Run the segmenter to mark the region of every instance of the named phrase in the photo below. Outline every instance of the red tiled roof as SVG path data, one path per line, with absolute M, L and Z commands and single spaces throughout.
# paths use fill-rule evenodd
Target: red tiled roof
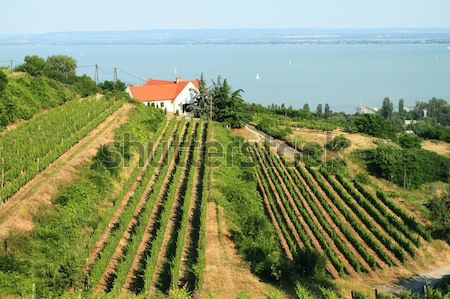
M 145 102 L 150 101 L 156 101 L 169 100 L 173 101 L 182 91 L 187 85 L 190 81 L 198 89 L 200 84 L 198 80 L 183 80 L 177 79 L 176 81 L 172 81 L 158 80 L 150 79 L 142 86 L 128 86 L 134 99 Z

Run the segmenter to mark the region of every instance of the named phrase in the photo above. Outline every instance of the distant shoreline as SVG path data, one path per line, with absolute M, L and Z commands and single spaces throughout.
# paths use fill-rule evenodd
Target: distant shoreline
M 62 45 L 244 45 L 285 44 L 300 45 L 306 44 L 341 45 L 364 44 L 384 45 L 389 44 L 450 44 L 450 28 L 419 28 L 415 29 L 203 29 L 181 30 L 147 30 L 125 31 L 98 31 L 76 32 L 62 32 L 35 34 L 0 34 L 0 46 L 41 45 L 49 45 L 53 46 Z

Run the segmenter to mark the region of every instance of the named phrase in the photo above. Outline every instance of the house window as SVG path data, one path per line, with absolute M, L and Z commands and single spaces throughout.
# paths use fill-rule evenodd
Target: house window
M 161 102 L 160 105 L 161 108 L 164 108 L 164 102 Z

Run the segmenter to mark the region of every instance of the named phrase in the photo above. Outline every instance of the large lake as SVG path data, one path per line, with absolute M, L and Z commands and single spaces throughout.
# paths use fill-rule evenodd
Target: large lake
M 276 103 L 302 107 L 304 103 L 309 103 L 312 110 L 319 103 L 329 103 L 334 111 L 355 112 L 355 105 L 362 104 L 372 107 L 380 106 L 383 98 L 388 96 L 396 102 L 400 98 L 404 98 L 408 106 L 419 100 L 426 100 L 434 96 L 450 100 L 450 50 L 448 44 L 407 44 L 385 45 L 369 44 L 347 45 L 334 44 L 330 45 L 315 45 L 311 44 L 297 45 L 276 44 L 256 45 L 101 45 L 66 46 L 46 45 L 0 45 L 0 57 L 1 65 L 12 59 L 18 64 L 25 55 L 34 54 L 45 56 L 57 54 L 66 54 L 74 57 L 78 62 L 80 72 L 93 76 L 94 69 L 91 65 L 96 64 L 100 65 L 100 80 L 112 80 L 114 66 L 119 68 L 119 79 L 134 84 L 143 83 L 138 79 L 156 78 L 160 79 L 196 78 L 202 71 L 207 79 L 212 79 L 220 75 L 227 78 L 233 87 L 245 90 L 245 100 L 263 104 Z

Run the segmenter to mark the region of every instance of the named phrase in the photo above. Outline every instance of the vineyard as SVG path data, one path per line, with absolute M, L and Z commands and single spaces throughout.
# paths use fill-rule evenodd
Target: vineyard
M 107 293 L 115 297 L 128 292 L 149 296 L 159 293 L 167 293 L 172 289 L 183 287 L 193 293 L 201 291 L 203 279 L 205 240 L 206 192 L 207 187 L 205 155 L 210 128 L 208 124 L 199 121 L 171 118 L 157 132 L 154 143 L 149 142 L 146 149 L 145 162 L 134 170 L 126 189 L 121 195 L 109 217 L 94 233 L 95 244 L 88 244 L 92 248 L 84 268 L 86 277 L 83 289 L 88 293 L 94 294 Z
M 268 147 L 254 144 L 251 150 L 252 158 L 257 162 L 256 176 L 267 215 L 273 224 L 286 257 L 291 260 L 302 251 L 310 249 L 315 250 L 327 257 L 327 270 L 331 276 L 335 278 L 366 273 L 393 266 L 400 266 L 413 258 L 422 242 L 430 240 L 430 236 L 423 227 L 402 209 L 392 202 L 380 191 L 375 196 L 362 183 L 349 181 L 341 175 L 331 175 L 326 170 L 309 167 L 299 162 L 293 162 L 274 152 Z
M 14 130 L 8 131 L 0 135 L 0 201 L 5 202 L 24 185 L 95 128 L 117 109 L 123 105 L 121 101 L 113 102 L 106 100 L 92 100 L 71 101 L 59 107 L 40 115 Z

